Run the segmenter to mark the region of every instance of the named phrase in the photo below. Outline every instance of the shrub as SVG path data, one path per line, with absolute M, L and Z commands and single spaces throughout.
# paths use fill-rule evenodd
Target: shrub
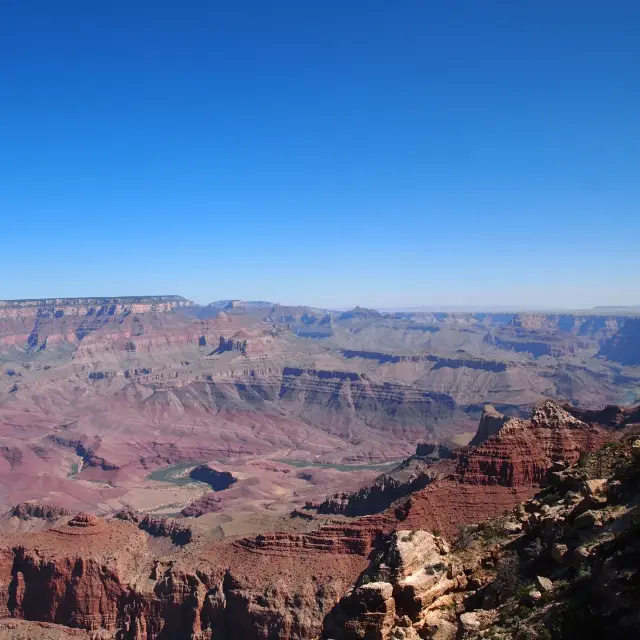
M 467 548 L 472 544 L 474 539 L 473 534 L 473 528 L 466 525 L 462 525 L 459 527 L 458 534 L 453 543 L 453 549 L 457 551 L 463 550 Z
M 526 597 L 529 593 L 532 588 L 532 584 L 522 584 L 521 586 L 516 589 L 515 596 L 518 600 L 520 600 Z
M 525 547 L 525 553 L 527 557 L 534 561 L 539 559 L 543 555 L 545 548 L 540 538 L 536 538 Z
M 631 514 L 630 523 L 630 528 L 633 533 L 640 534 L 640 510 L 636 510 Z
M 522 584 L 519 574 L 519 560 L 517 554 L 513 551 L 505 551 L 498 561 L 496 577 L 494 581 L 494 587 L 501 599 L 505 599 L 513 595 Z
M 483 525 L 482 530 L 483 538 L 487 541 L 494 541 L 504 537 L 504 529 L 506 521 L 506 517 L 496 517 L 488 519 Z
M 524 605 L 519 605 L 516 609 L 513 615 L 517 618 L 522 619 L 526 618 L 530 616 L 533 610 L 529 607 Z

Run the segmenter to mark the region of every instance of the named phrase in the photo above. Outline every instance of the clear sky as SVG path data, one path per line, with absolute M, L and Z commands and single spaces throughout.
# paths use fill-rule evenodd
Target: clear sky
M 177 293 L 203 303 L 222 298 L 264 299 L 321 306 L 506 305 L 581 306 L 640 303 L 640 2 L 636 0 L 184 0 L 1 0 L 0 5 L 0 298 Z

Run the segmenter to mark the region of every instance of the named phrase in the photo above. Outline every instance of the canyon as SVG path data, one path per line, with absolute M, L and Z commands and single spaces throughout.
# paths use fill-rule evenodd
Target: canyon
M 44 531 L 5 535 L 0 553 L 0 598 L 1 616 L 108 632 L 123 638 L 315 638 L 329 631 L 350 608 L 343 602 L 352 587 L 371 571 L 371 558 L 379 570 L 391 563 L 374 559 L 406 531 L 429 531 L 416 553 L 432 553 L 428 541 L 442 535 L 438 553 L 446 554 L 446 538 L 452 539 L 461 524 L 469 525 L 514 509 L 541 489 L 545 477 L 556 469 L 565 469 L 579 458 L 581 453 L 596 453 L 607 440 L 618 439 L 632 427 L 640 428 L 640 411 L 622 411 L 615 428 L 610 425 L 610 412 L 598 412 L 589 423 L 549 401 L 535 410 L 529 420 L 512 419 L 478 447 L 467 447 L 438 456 L 423 447 L 414 458 L 419 459 L 430 480 L 373 515 L 357 517 L 313 514 L 303 530 L 267 533 L 217 542 L 176 528 L 176 523 L 137 520 L 133 513 L 105 519 L 89 514 L 54 513 L 55 523 Z M 32 508 L 30 517 L 38 519 L 47 514 Z M 418 567 L 409 562 L 402 575 L 408 575 Z M 156 541 L 165 538 L 172 543 L 161 548 Z M 494 470 L 505 467 L 510 472 L 497 475 Z M 457 588 L 451 580 L 446 583 L 448 590 Z
M 62 299 L 0 302 L 0 613 L 0 638 L 28 634 L 29 624 L 52 637 L 305 639 L 342 636 L 335 628 L 369 629 L 352 611 L 368 611 L 357 598 L 371 597 L 372 607 L 391 607 L 391 595 L 363 584 L 363 575 L 384 582 L 371 565 L 413 530 L 429 553 L 445 555 L 438 539 L 453 541 L 462 525 L 481 523 L 534 498 L 551 475 L 621 439 L 639 422 L 640 373 L 633 355 L 640 339 L 633 314 L 449 313 L 383 313 L 365 308 L 337 311 L 227 300 L 200 307 L 176 295 L 104 299 Z M 388 637 L 398 617 L 385 618 L 371 633 L 343 637 Z

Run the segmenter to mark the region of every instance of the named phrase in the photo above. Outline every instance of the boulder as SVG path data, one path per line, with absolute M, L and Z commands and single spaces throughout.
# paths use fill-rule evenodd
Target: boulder
M 384 605 L 384 603 L 391 599 L 393 594 L 393 587 L 390 583 L 384 582 L 374 582 L 362 585 L 354 591 L 354 595 L 358 597 L 359 601 L 366 605 L 369 609 L 374 610 Z
M 541 592 L 546 593 L 553 591 L 553 582 L 548 578 L 541 576 L 535 576 L 535 583 L 538 588 Z
M 586 498 L 595 508 L 599 508 L 607 504 L 607 496 L 606 492 L 607 488 L 607 479 L 593 479 L 584 481 L 583 492 Z
M 421 635 L 432 640 L 456 640 L 458 629 L 458 625 L 446 618 L 446 612 L 439 610 L 428 612 L 423 621 L 423 625 L 421 629 Z
M 562 564 L 566 561 L 566 557 L 568 553 L 568 549 L 567 545 L 560 543 L 555 543 L 552 547 L 551 552 L 551 556 L 553 560 L 560 564 Z
M 442 557 L 449 553 L 449 548 L 444 538 L 438 537 L 429 532 L 421 530 L 414 531 L 400 530 L 393 534 L 390 547 L 383 562 L 391 569 L 396 579 L 404 578 L 429 565 L 436 565 L 442 563 Z
M 505 534 L 510 535 L 516 535 L 522 533 L 523 528 L 522 523 L 517 522 L 509 521 L 504 526 L 503 530 Z
M 597 514 L 591 510 L 583 513 L 576 517 L 574 521 L 574 526 L 578 529 L 592 529 L 599 522 L 599 518 Z
M 481 627 L 481 622 L 477 613 L 475 612 L 469 612 L 463 613 L 460 617 L 460 622 L 463 632 L 479 631 Z
M 588 560 L 590 554 L 589 550 L 584 547 L 578 547 L 571 552 L 570 557 L 570 561 L 571 565 L 575 568 L 579 568 L 584 562 Z
M 420 640 L 420 637 L 416 631 L 413 627 L 405 627 L 395 626 L 390 632 L 389 636 L 389 640 Z
M 536 589 L 531 589 L 522 599 L 522 603 L 532 605 L 540 601 L 542 597 L 542 592 Z

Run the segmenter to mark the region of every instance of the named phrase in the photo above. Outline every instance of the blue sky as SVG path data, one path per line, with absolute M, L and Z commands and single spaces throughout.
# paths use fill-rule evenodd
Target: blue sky
M 640 37 L 640 4 L 636 0 L 484 1 L 378 0 L 166 1 L 5 0 L 0 6 L 0 298 L 177 293 L 202 302 L 231 297 L 342 307 L 358 304 L 383 307 L 423 305 L 589 306 L 597 304 L 640 304 Z

